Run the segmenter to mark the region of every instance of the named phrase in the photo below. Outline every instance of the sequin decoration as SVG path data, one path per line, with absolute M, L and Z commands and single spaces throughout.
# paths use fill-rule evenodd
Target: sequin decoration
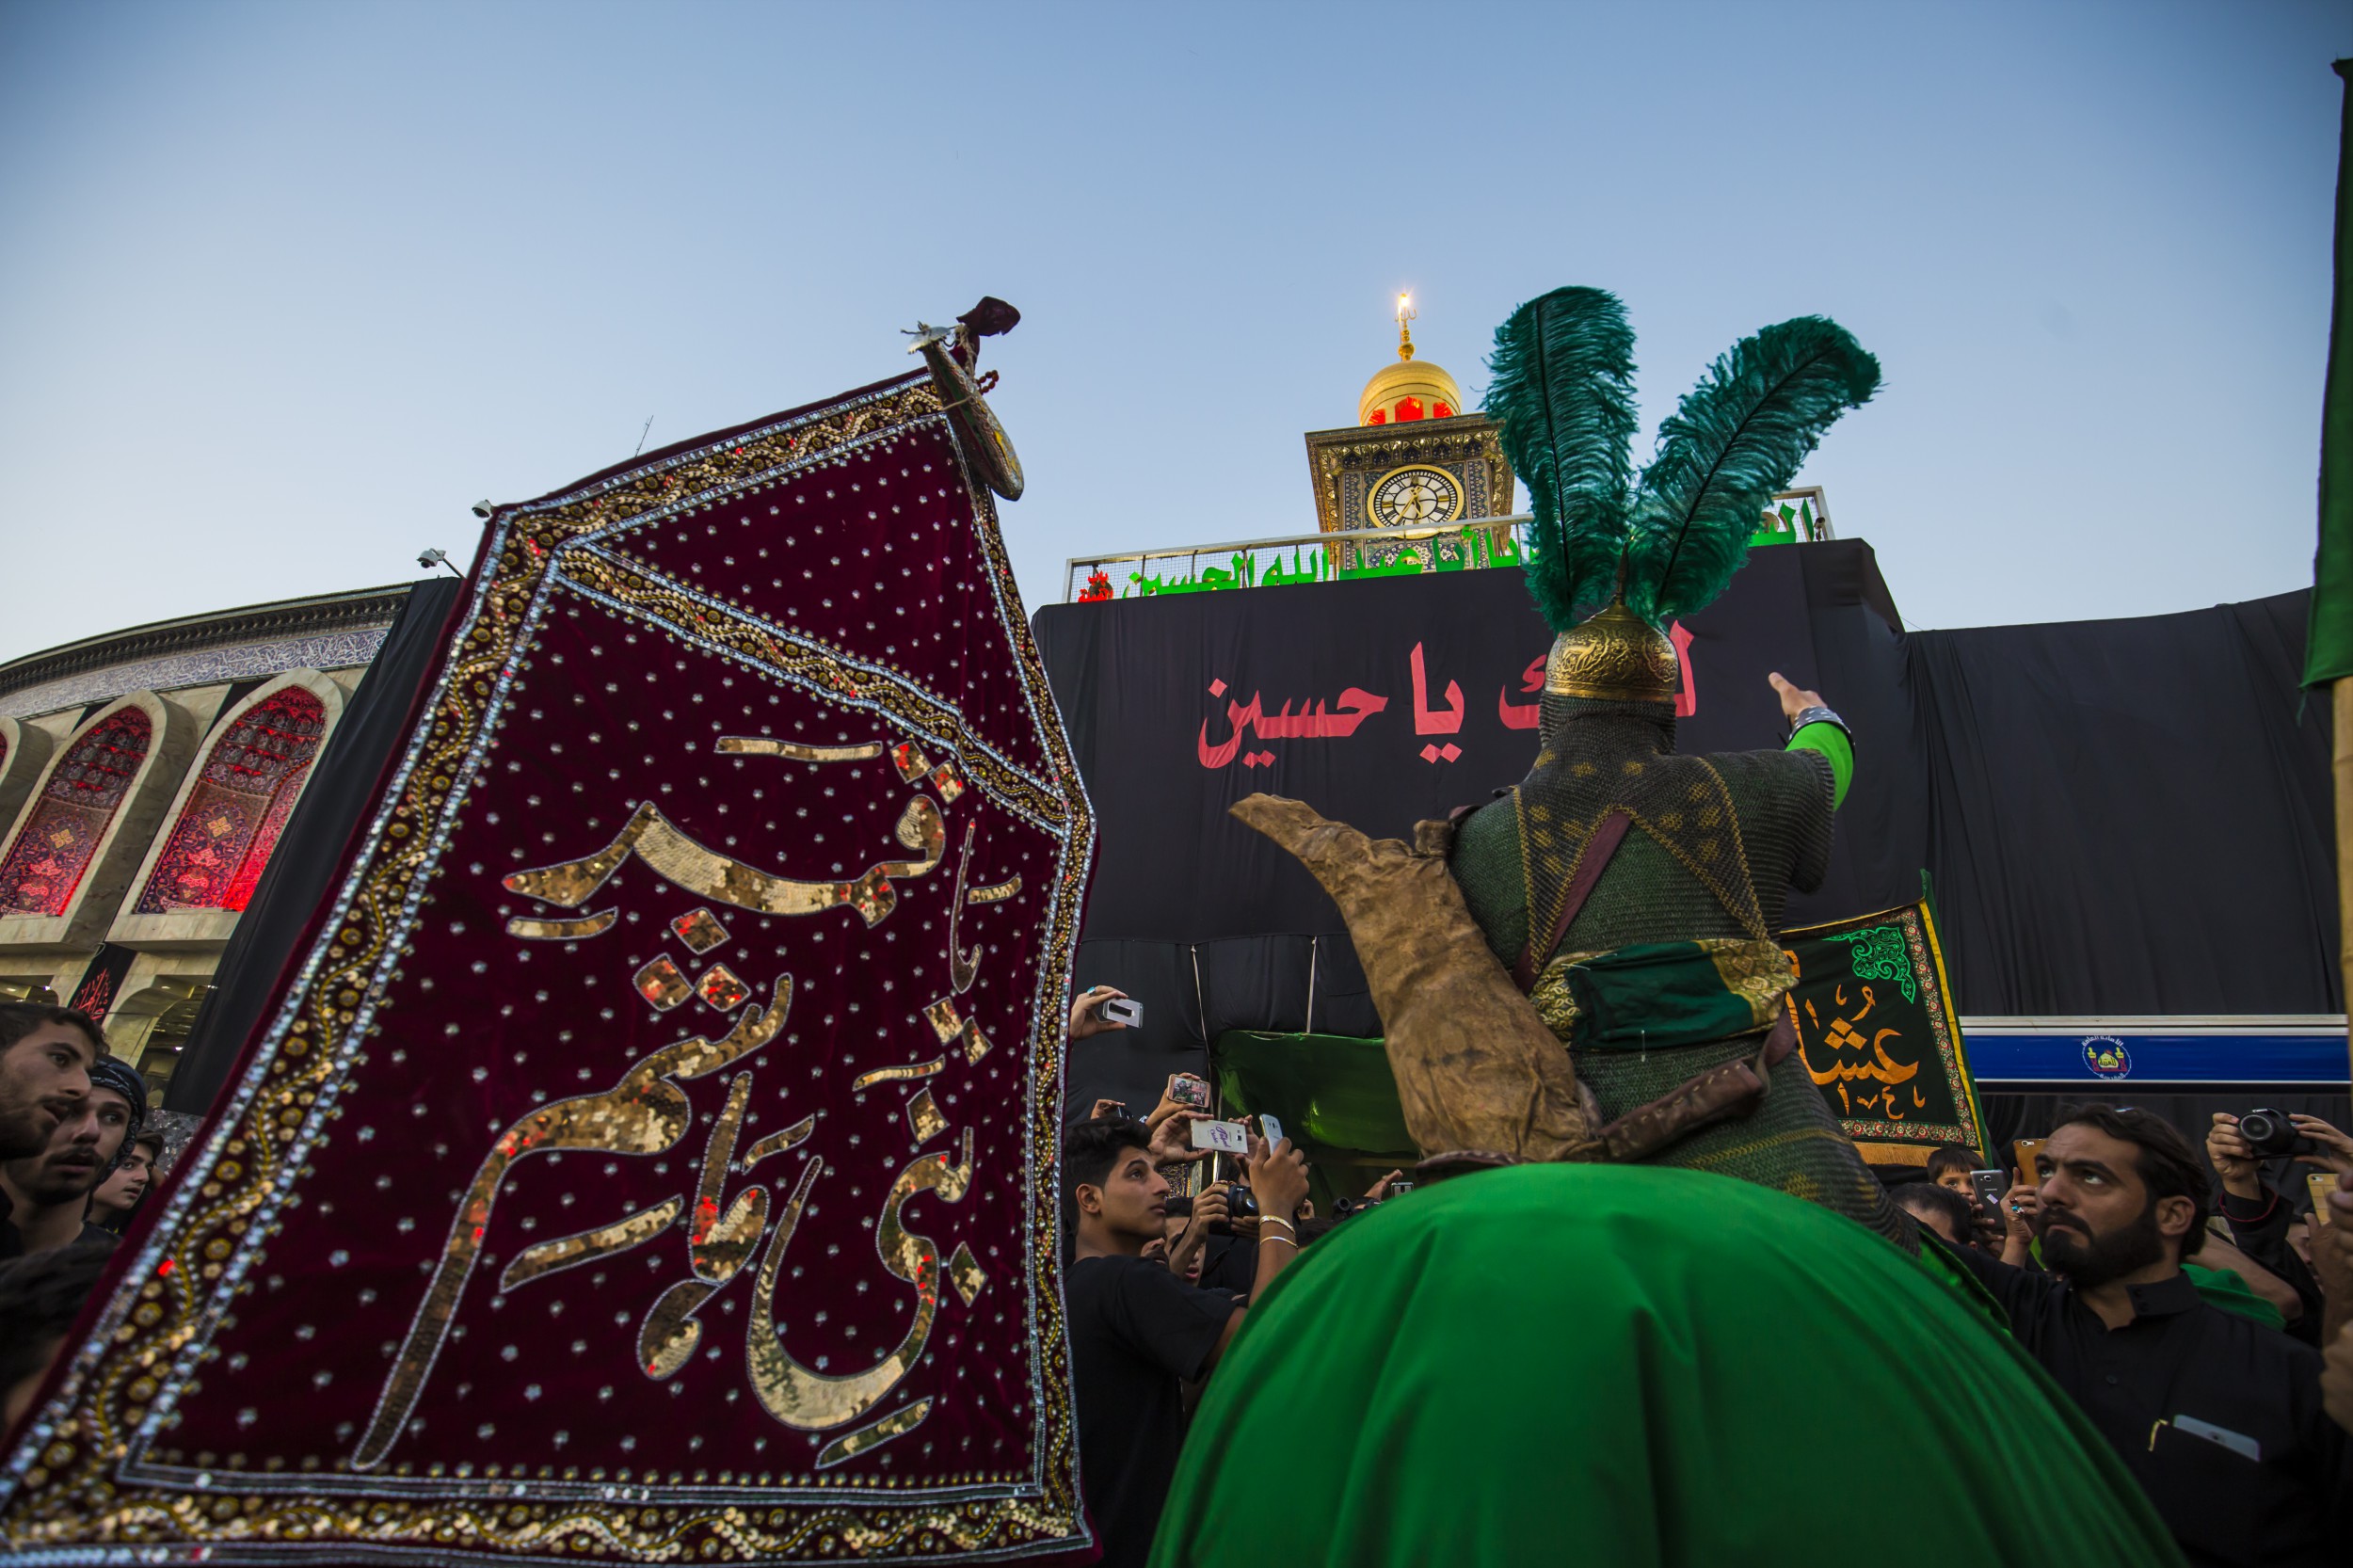
M 931 766 L 929 760 L 919 746 L 910 742 L 897 744 L 891 748 L 891 759 L 903 780 L 911 784 L 923 776 Z
M 871 760 L 882 756 L 884 746 L 878 742 L 839 745 L 808 744 L 768 737 L 721 736 L 714 746 L 720 754 L 776 757 L 819 763 Z
M 1022 879 L 1017 875 L 1000 883 L 970 888 L 964 901 L 970 905 L 980 905 L 1010 900 L 1021 891 Z
M 940 999 L 923 1009 L 923 1016 L 942 1044 L 954 1040 L 962 1028 L 962 1019 L 952 997 Z
M 894 832 L 903 846 L 924 853 L 921 860 L 882 861 L 851 882 L 799 881 L 761 870 L 710 850 L 676 828 L 651 801 L 640 805 L 619 835 L 602 850 L 582 859 L 509 874 L 503 879 L 507 889 L 557 905 L 574 906 L 589 898 L 633 855 L 661 876 L 684 890 L 761 913 L 808 916 L 846 904 L 855 908 L 869 926 L 881 922 L 897 904 L 890 879 L 921 876 L 936 869 L 944 853 L 945 826 L 936 803 L 920 795 L 907 806 Z
M 751 994 L 749 990 L 725 964 L 713 964 L 696 982 L 696 992 L 705 1003 L 723 1012 L 731 1010 Z
M 618 917 L 617 909 L 607 909 L 576 919 L 541 919 L 518 917 L 508 920 L 505 929 L 510 936 L 532 940 L 578 940 L 601 935 L 612 928 Z
M 987 1282 L 987 1276 L 968 1245 L 960 1243 L 949 1260 L 947 1272 L 950 1280 L 968 1307 L 975 1301 Z
M 705 953 L 725 943 L 729 937 L 726 928 L 707 908 L 698 908 L 670 920 L 670 928 L 693 952 L 698 955 Z
M 911 1080 L 936 1075 L 944 1070 L 948 1059 L 943 1055 L 923 1063 L 872 1069 L 857 1076 L 851 1084 L 853 1092 L 862 1091 L 881 1082 Z
M 967 787 L 952 762 L 944 762 L 929 773 L 928 780 L 943 801 L 952 803 L 962 795 Z
M 825 1471 L 917 1428 L 930 1413 L 933 1402 L 929 1399 L 919 1400 L 828 1444 L 815 1460 L 815 1468 Z
M 0 871 L 0 912 L 55 916 L 64 913 L 100 844 L 146 762 L 152 742 L 152 723 L 145 710 L 128 705 L 99 720 L 68 746 L 62 759 L 54 764 Z
M 907 1102 L 905 1114 L 914 1143 L 919 1146 L 946 1130 L 950 1124 L 939 1109 L 929 1089 L 925 1088 L 918 1091 Z
M 679 1006 L 696 993 L 676 963 L 666 955 L 661 955 L 643 966 L 632 978 L 632 984 L 640 995 L 657 1010 L 665 1011 Z

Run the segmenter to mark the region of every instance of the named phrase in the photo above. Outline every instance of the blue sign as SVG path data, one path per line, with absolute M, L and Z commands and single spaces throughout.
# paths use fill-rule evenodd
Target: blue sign
M 2214 1020 L 2016 1020 L 1982 1017 L 1963 1020 L 1963 1049 L 1973 1076 L 1980 1083 L 2261 1083 L 2345 1085 L 2348 1080 L 2347 1036 L 2343 1026 L 2249 1017 L 2243 1024 Z

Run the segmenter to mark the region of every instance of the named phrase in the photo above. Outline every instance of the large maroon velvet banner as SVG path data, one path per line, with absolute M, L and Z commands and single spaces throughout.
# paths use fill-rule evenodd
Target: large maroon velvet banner
M 120 1276 L 12 1456 L 2 1528 L 31 1560 L 745 1561 L 754 1558 L 974 1560 L 1081 1549 L 1054 1202 L 1064 990 L 1094 830 L 981 485 L 968 472 L 932 381 L 916 376 L 675 449 L 493 516 L 440 674 L 340 884 L 163 1210 L 121 1249 Z

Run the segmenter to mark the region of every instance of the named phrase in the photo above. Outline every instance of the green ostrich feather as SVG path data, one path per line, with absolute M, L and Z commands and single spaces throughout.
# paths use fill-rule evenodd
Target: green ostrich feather
M 1540 608 L 1556 632 L 1576 624 L 1578 610 L 1608 600 L 1626 541 L 1633 428 L 1633 335 L 1619 299 L 1603 290 L 1564 286 L 1520 306 L 1497 330 L 1483 410 L 1501 424 L 1501 445 L 1529 494 L 1533 522 L 1528 581 Z
M 1872 396 L 1880 382 L 1880 365 L 1846 330 L 1823 317 L 1801 317 L 1767 328 L 1721 357 L 1661 428 L 1657 454 L 1643 472 L 1627 533 L 1627 606 L 1655 624 L 1701 609 L 1719 596 L 1746 557 L 1748 541 L 1772 494 L 1786 484 L 1833 422 Z

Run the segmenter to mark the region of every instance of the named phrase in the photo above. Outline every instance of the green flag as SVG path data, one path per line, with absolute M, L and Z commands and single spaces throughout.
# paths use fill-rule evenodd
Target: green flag
M 2353 240 L 2353 96 L 2348 96 L 2343 114 L 2335 232 L 2335 274 L 2330 344 L 2324 400 L 2321 466 L 2318 492 L 2318 536 L 2304 680 L 2307 686 L 2353 676 L 2353 309 L 2348 309 L 2347 291 L 2353 284 L 2353 257 L 2347 254 Z M 2353 60 L 2339 60 L 2333 67 L 2342 79 L 2353 80 Z

